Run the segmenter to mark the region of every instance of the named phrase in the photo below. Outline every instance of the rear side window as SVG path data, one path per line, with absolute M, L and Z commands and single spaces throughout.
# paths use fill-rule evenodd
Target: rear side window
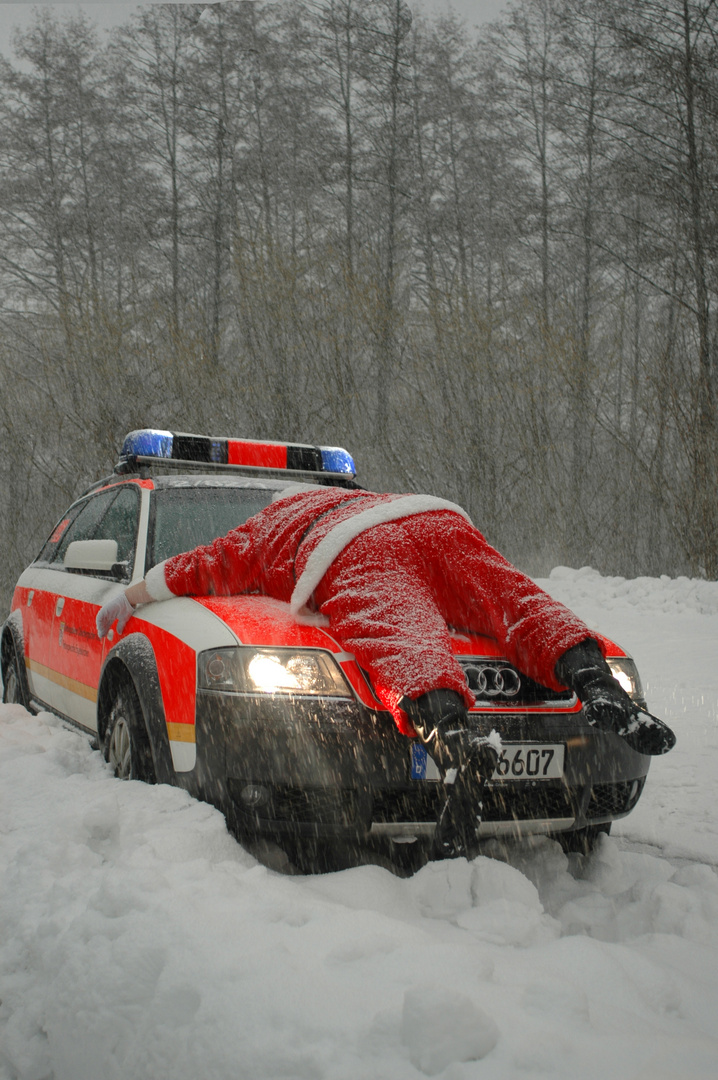
M 175 555 L 209 543 L 240 525 L 271 502 L 272 492 L 268 490 L 224 487 L 220 488 L 167 488 L 153 493 L 153 508 L 147 560 L 147 568 Z
M 82 503 L 69 508 L 57 524 L 35 560 L 37 562 L 51 562 L 58 546 L 70 526 L 78 515 L 85 507 L 86 503 Z

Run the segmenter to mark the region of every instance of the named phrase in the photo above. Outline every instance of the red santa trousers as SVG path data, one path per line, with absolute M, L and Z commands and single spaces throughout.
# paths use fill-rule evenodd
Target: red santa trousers
M 314 593 L 317 605 L 330 619 L 332 633 L 369 673 L 380 701 L 391 711 L 404 734 L 415 734 L 398 703 L 404 695 L 414 699 L 434 688 L 457 690 L 469 707 L 475 701 L 451 649 L 449 626 L 495 638 L 507 658 L 527 675 L 544 685 L 558 690 L 555 663 L 564 651 L 593 635 L 586 624 L 503 558 L 464 517 L 449 511 L 436 511 L 377 525 L 352 540 L 331 564 Z

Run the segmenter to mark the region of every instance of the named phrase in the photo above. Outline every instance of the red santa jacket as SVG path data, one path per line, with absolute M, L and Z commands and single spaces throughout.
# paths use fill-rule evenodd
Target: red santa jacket
M 473 629 L 497 638 L 512 661 L 544 685 L 557 687 L 554 669 L 558 655 L 592 634 L 582 621 L 539 588 L 490 547 L 459 506 L 431 496 L 380 494 L 331 488 L 310 488 L 280 498 L 228 534 L 207 545 L 174 557 L 148 571 L 145 581 L 151 596 L 158 600 L 177 595 L 232 595 L 257 592 L 288 602 L 295 613 L 308 601 L 329 570 L 344 564 L 353 547 L 337 559 L 351 541 L 364 533 L 357 558 L 368 557 L 376 543 L 391 544 L 397 535 L 377 528 L 375 542 L 370 540 L 372 527 L 415 517 L 419 548 L 430 547 L 436 531 L 428 525 L 431 518 L 441 519 L 442 558 L 449 554 L 448 578 L 457 566 L 463 566 L 459 591 L 470 597 L 477 624 Z M 456 689 L 470 707 L 474 698 L 450 648 L 434 617 L 421 619 L 412 601 L 392 613 L 402 633 L 374 639 L 373 620 L 367 616 L 365 600 L 353 586 L 343 590 L 341 605 L 332 599 L 331 628 L 374 677 L 379 695 L 406 735 L 412 731 L 397 702 L 403 695 L 416 696 L 436 686 Z M 451 590 L 442 596 L 444 617 L 454 625 L 465 625 L 452 617 Z M 388 568 L 395 569 L 393 547 L 389 553 Z M 390 609 L 395 598 L 393 594 L 385 598 Z M 454 553 L 449 535 L 460 545 Z

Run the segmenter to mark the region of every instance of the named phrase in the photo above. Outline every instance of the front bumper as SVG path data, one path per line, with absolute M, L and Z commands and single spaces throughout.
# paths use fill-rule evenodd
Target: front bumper
M 201 690 L 196 701 L 197 775 L 204 797 L 221 805 L 241 831 L 266 835 L 326 838 L 379 836 L 400 839 L 432 835 L 443 796 L 442 784 L 410 779 L 410 741 L 399 733 L 389 713 L 371 711 L 348 699 L 226 694 Z M 639 800 L 651 760 L 634 752 L 618 736 L 597 732 L 585 723 L 582 713 L 538 711 L 510 713 L 472 710 L 471 721 L 482 735 L 496 729 L 505 742 L 564 743 L 564 776 L 558 780 L 491 781 L 485 793 L 480 833 L 488 837 L 563 832 L 612 821 L 629 813 Z

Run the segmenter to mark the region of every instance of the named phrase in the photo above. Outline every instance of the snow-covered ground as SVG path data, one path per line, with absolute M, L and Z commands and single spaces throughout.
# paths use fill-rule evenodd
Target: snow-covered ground
M 641 803 L 588 860 L 565 857 L 552 841 L 514 845 L 508 856 L 429 865 L 411 879 L 402 880 L 374 865 L 320 877 L 284 877 L 258 864 L 228 836 L 221 815 L 176 789 L 115 781 L 85 739 L 46 715 L 34 718 L 17 706 L 0 706 L 0 1080 L 402 1080 L 436 1074 L 448 1080 L 506 1080 L 523 1077 L 670 1080 L 718 1077 L 718 648 L 718 584 L 687 581 L 606 579 L 592 572 L 558 569 L 544 586 L 636 656 L 650 703 L 678 732 L 677 749 L 653 764 Z

